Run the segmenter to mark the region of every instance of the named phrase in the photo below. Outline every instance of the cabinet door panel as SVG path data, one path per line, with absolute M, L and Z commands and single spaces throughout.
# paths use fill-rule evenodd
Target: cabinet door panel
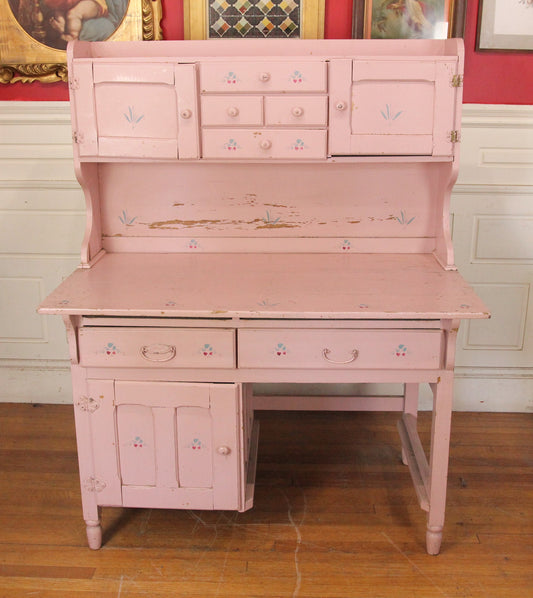
M 138 158 L 174 159 L 178 157 L 185 158 L 199 158 L 198 111 L 195 65 L 167 63 L 152 65 L 117 62 L 101 64 L 89 61 L 79 61 L 74 64 L 73 104 L 76 121 L 76 139 L 81 157 Z
M 452 85 L 452 78 L 457 68 L 457 61 L 453 59 L 420 58 L 411 60 L 396 60 L 387 58 L 370 60 L 333 60 L 330 67 L 330 79 L 331 85 L 329 154 L 334 155 L 419 155 L 452 157 L 453 149 L 450 133 L 454 129 L 456 89 Z
M 180 487 L 186 487 L 211 488 L 213 484 L 212 443 L 212 422 L 210 410 L 198 407 L 181 407 L 177 409 L 178 463 L 178 476 Z
M 139 506 L 212 509 L 217 508 L 240 509 L 242 505 L 243 469 L 240 438 L 241 398 L 239 384 L 192 384 L 173 382 L 157 382 L 115 381 L 115 397 L 118 445 L 124 506 Z
M 177 115 L 176 97 L 174 86 L 140 82 L 107 82 L 95 85 L 95 101 L 98 123 L 98 137 L 150 138 L 167 139 L 177 139 Z
M 117 409 L 116 417 L 117 423 L 118 442 L 120 449 L 120 468 L 123 485 L 133 485 L 156 486 L 156 469 L 154 427 L 154 418 L 151 408 L 141 405 L 119 405 Z

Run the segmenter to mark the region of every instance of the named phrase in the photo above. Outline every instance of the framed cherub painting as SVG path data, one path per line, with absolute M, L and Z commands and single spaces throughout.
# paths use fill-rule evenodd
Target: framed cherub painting
M 0 0 L 0 82 L 7 83 L 39 81 L 44 82 L 66 81 L 67 77 L 66 60 L 66 46 L 69 41 L 78 39 L 87 41 L 160 39 L 161 0 Z

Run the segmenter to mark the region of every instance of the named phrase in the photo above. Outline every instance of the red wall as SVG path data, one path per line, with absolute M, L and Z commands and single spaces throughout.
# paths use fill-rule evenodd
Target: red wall
M 465 103 L 507 104 L 533 104 L 533 77 L 527 75 L 533 69 L 533 54 L 521 53 L 475 52 L 475 43 L 479 0 L 468 0 L 465 39 L 466 48 L 464 98 Z M 22 84 L 0 85 L 0 100 L 68 100 L 66 84 L 61 83 L 45 85 L 35 82 L 30 84 Z M 326 0 L 325 38 L 351 38 L 352 0 Z M 163 0 L 163 19 L 162 26 L 165 39 L 183 39 L 182 0 Z

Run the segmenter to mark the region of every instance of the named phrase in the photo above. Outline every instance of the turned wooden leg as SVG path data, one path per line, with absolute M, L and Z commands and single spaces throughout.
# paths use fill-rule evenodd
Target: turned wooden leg
M 439 554 L 444 523 L 448 468 L 451 421 L 453 394 L 453 372 L 444 372 L 436 384 L 431 385 L 433 392 L 433 410 L 429 466 L 430 470 L 429 476 L 429 506 L 426 539 L 427 552 L 432 555 Z
M 98 520 L 86 520 L 85 522 L 87 527 L 86 528 L 87 537 L 89 548 L 96 550 L 100 548 L 102 544 L 102 531 L 99 518 Z
M 419 389 L 419 383 L 406 383 L 404 386 L 404 404 L 403 413 L 412 415 L 416 420 L 418 413 Z M 407 466 L 407 460 L 403 446 L 402 449 L 402 463 Z
M 426 545 L 427 553 L 431 555 L 439 555 L 442 539 L 443 526 L 437 527 L 438 526 L 431 527 L 428 525 L 426 533 Z

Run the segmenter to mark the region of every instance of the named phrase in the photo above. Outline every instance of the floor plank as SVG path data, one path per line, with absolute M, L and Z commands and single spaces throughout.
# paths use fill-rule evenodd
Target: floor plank
M 442 553 L 430 558 L 424 551 L 425 514 L 419 509 L 407 469 L 401 464 L 396 427 L 397 413 L 259 413 L 261 432 L 255 506 L 247 513 L 104 508 L 104 547 L 99 551 L 88 550 L 82 521 L 72 407 L 0 404 L 0 598 L 147 598 L 177 597 L 420 598 L 526 598 L 533 594 L 533 416 L 525 414 L 454 413 L 447 515 Z M 422 413 L 419 426 L 424 444 L 429 440 L 430 414 Z

